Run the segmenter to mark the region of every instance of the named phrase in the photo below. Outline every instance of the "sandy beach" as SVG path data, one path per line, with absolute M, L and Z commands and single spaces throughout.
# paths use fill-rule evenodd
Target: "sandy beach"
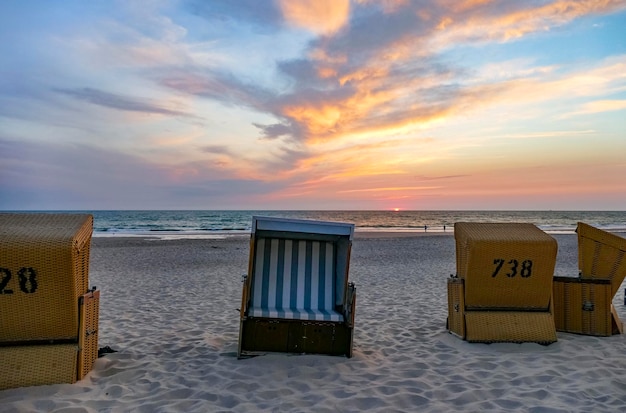
M 223 239 L 193 239 L 93 238 L 89 282 L 101 290 L 99 347 L 109 346 L 119 352 L 98 359 L 92 372 L 78 383 L 0 390 L 0 412 L 454 412 L 616 412 L 626 410 L 626 336 L 596 337 L 558 333 L 558 342 L 548 346 L 533 344 L 470 344 L 446 333 L 446 278 L 455 272 L 455 255 L 453 234 L 410 234 L 358 233 L 353 245 L 350 276 L 358 288 L 353 358 L 275 354 L 237 360 L 241 276 L 247 271 L 248 247 L 247 236 L 234 236 Z M 574 276 L 578 274 L 576 235 L 555 235 L 559 245 L 556 275 Z M 623 285 L 613 301 L 621 318 L 626 321 Z

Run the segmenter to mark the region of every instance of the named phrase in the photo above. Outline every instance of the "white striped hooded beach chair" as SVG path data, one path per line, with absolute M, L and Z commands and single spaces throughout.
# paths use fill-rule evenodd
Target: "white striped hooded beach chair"
M 261 217 L 253 217 L 250 252 L 249 272 L 245 278 L 242 297 L 239 356 L 272 351 L 299 353 L 315 353 L 351 356 L 355 298 L 355 288 L 348 280 L 349 257 L 354 230 L 353 224 Z

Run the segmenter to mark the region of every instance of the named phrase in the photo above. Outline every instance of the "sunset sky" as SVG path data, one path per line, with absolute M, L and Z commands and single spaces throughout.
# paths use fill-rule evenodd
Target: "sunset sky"
M 626 0 L 539 1 L 441 0 L 345 0 L 33 1 L 5 0 L 0 7 L 0 209 L 394 209 L 626 210 Z

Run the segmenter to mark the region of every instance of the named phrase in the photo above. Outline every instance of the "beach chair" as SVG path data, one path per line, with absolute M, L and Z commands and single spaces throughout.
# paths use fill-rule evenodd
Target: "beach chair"
M 609 336 L 615 334 L 623 334 L 623 325 L 616 312 L 612 302 L 626 275 L 626 239 L 581 222 L 577 224 L 578 246 L 578 261 L 580 272 L 578 277 L 554 277 L 555 319 L 557 330 L 566 332 L 599 336 Z
M 557 341 L 552 302 L 552 282 L 557 252 L 556 240 L 532 224 L 518 223 L 455 223 L 456 260 L 457 274 L 448 280 L 448 331 L 470 342 L 535 342 L 545 344 Z
M 240 313 L 239 358 L 269 352 L 310 353 L 351 356 L 356 293 L 354 285 L 348 279 L 350 254 L 354 230 L 354 224 L 260 217 L 253 217 L 251 236 L 248 274 L 244 278 Z
M 93 224 L 92 215 L 78 214 L 0 213 L 0 389 L 60 383 L 73 383 L 81 379 L 90 371 L 97 356 L 99 297 L 99 291 L 88 287 L 89 255 Z

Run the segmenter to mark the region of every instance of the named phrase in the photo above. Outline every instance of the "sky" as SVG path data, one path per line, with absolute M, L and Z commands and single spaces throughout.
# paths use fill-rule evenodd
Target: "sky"
M 626 0 L 530 1 L 462 0 L 177 0 L 41 1 L 3 0 L 0 9 L 0 210 L 200 209 L 503 210 L 626 210 Z

